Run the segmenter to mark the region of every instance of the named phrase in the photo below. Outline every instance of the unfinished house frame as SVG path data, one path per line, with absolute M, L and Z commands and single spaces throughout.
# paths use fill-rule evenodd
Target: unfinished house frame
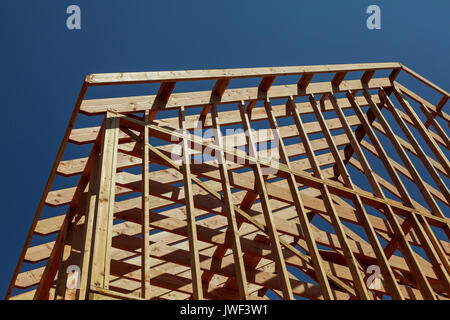
M 449 190 L 448 131 L 450 116 L 443 111 L 449 97 L 447 92 L 399 63 L 358 64 L 240 69 L 92 74 L 86 77 L 45 188 L 5 299 L 271 299 L 450 299 Z M 100 87 L 111 93 L 139 87 L 148 92 L 145 96 L 85 98 L 88 87 Z M 406 82 L 418 88 L 420 95 L 407 88 Z

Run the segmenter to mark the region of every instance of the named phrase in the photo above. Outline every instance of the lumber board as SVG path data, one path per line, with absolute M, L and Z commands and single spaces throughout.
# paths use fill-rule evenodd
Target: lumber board
M 389 63 L 371 63 L 331 65 L 303 66 L 260 68 L 228 69 L 197 70 L 142 72 L 120 73 L 97 73 L 86 76 L 86 82 L 92 85 L 102 85 L 122 83 L 145 83 L 171 81 L 177 82 L 190 80 L 214 80 L 226 78 L 245 78 L 271 76 L 293 75 L 307 73 L 332 73 L 342 71 L 360 71 L 370 69 L 380 70 L 396 68 L 402 66 L 397 62 Z

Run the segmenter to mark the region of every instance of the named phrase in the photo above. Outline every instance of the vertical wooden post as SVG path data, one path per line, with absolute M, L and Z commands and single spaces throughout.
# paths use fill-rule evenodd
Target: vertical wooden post
M 183 139 L 182 143 L 182 168 L 186 207 L 186 215 L 188 228 L 187 229 L 189 246 L 191 270 L 193 293 L 193 300 L 203 300 L 203 292 L 201 274 L 199 256 L 195 211 L 192 184 L 190 164 L 190 157 L 188 143 L 186 139 Z M 181 107 L 179 111 L 179 126 L 183 133 L 184 134 L 188 134 L 185 131 L 185 120 L 184 107 Z
M 111 249 L 112 231 L 114 211 L 115 193 L 115 180 L 117 164 L 117 156 L 119 120 L 113 113 L 107 112 L 105 122 L 106 122 L 104 131 L 100 165 L 100 180 L 99 191 L 96 214 L 95 237 L 92 271 L 91 286 L 105 289 L 109 288 L 110 253 Z
M 95 220 L 95 215 L 99 186 L 99 176 L 100 146 L 95 145 L 93 149 L 92 160 L 88 193 L 86 204 L 83 237 L 82 241 L 83 245 L 80 259 L 81 263 L 80 288 L 77 292 L 77 299 L 87 300 L 91 275 L 91 270 L 93 250 L 93 246 L 95 238 L 94 232 Z M 102 135 L 103 127 L 98 134 Z
M 67 287 L 66 289 L 67 275 L 66 270 L 69 265 L 69 261 L 73 260 L 72 251 L 73 242 L 71 241 L 74 237 L 74 228 L 75 218 L 74 216 L 67 225 L 67 227 L 64 233 L 63 247 L 61 251 L 59 261 L 58 272 L 55 287 L 54 300 L 60 300 L 67 299 L 66 295 Z
M 143 146 L 142 169 L 142 205 L 141 228 L 142 235 L 141 239 L 142 241 L 141 264 L 141 297 L 145 299 L 150 299 L 150 233 L 150 221 L 149 184 L 150 177 L 149 174 L 149 151 L 147 145 L 149 142 L 149 133 L 148 129 L 149 119 L 149 111 L 147 110 L 144 114 L 144 120 L 145 124 L 143 130 Z

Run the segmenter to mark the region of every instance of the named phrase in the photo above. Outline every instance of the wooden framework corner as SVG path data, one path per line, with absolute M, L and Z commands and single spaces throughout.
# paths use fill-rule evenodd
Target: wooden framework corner
M 450 117 L 445 111 L 449 93 L 398 62 L 335 65 L 240 69 L 94 74 L 86 76 L 6 295 L 6 299 L 137 299 L 269 299 L 278 296 L 284 299 L 406 299 L 448 300 L 450 296 L 449 190 L 450 166 L 447 157 L 450 147 L 448 132 Z M 86 89 L 99 86 L 157 83 L 159 88 L 149 95 L 115 98 L 85 99 Z M 175 91 L 176 83 L 204 81 L 210 84 L 204 91 L 186 92 Z M 85 157 L 63 160 L 64 155 L 82 144 L 91 146 Z M 440 99 L 422 97 L 410 89 L 425 85 L 433 90 Z M 256 78 L 258 85 L 250 88 L 235 87 L 235 80 Z M 81 113 L 98 121 L 98 126 L 83 127 L 84 121 L 76 117 Z M 77 181 L 72 187 L 54 190 L 55 180 Z M 409 75 L 408 87 L 397 80 L 401 73 Z M 320 74 L 329 74 L 331 81 L 313 81 Z M 379 77 L 377 71 L 387 71 L 387 77 Z

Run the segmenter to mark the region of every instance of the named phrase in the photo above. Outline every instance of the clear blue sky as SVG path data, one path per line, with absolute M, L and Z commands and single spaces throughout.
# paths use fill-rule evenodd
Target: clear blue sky
M 400 61 L 448 91 L 449 58 L 450 2 L 446 0 L 424 1 L 368 1 L 364 0 L 342 1 L 211 1 L 117 1 L 45 0 L 41 1 L 1 0 L 0 5 L 0 52 L 1 76 L 0 97 L 3 122 L 1 126 L 1 197 L 2 231 L 0 235 L 2 257 L 0 267 L 0 295 L 4 295 L 34 214 L 85 74 L 99 72 L 170 70 L 346 63 Z M 82 14 L 82 30 L 69 32 L 66 27 L 66 7 L 71 4 L 80 5 Z M 371 3 L 381 6 L 382 30 L 368 30 L 366 26 L 366 9 Z

